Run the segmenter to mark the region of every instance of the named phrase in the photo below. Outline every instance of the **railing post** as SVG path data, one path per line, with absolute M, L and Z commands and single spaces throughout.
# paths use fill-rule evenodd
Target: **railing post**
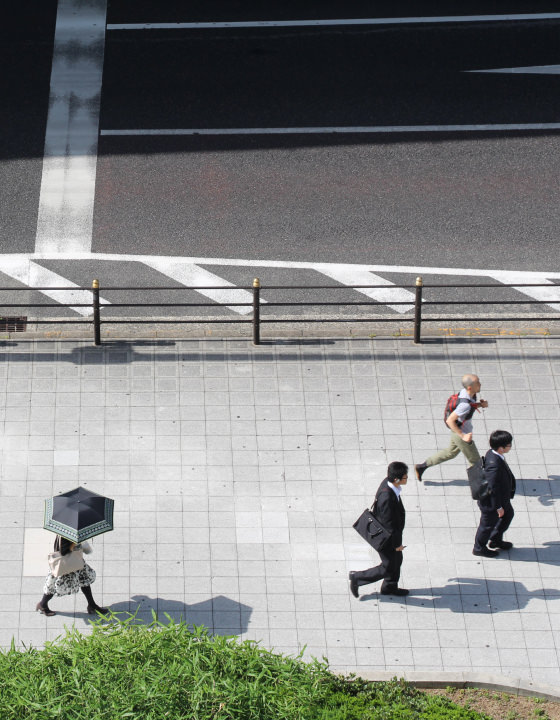
M 101 343 L 100 311 L 99 292 L 99 279 L 94 279 L 92 284 L 93 302 L 93 312 L 94 334 L 94 344 L 98 347 Z
M 260 345 L 260 281 L 258 277 L 253 280 L 253 345 Z
M 422 277 L 418 276 L 416 279 L 415 298 L 415 306 L 414 329 L 414 344 L 421 344 L 421 323 L 422 301 L 422 294 L 423 282 Z

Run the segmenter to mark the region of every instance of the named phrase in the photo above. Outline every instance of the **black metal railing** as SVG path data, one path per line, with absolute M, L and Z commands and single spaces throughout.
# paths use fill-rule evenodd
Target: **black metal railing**
M 91 302 L 45 303 L 0 303 L 3 312 L 9 308 L 19 308 L 19 317 L 0 317 L 0 327 L 8 331 L 25 329 L 27 323 L 37 324 L 86 325 L 92 326 L 95 346 L 102 344 L 101 330 L 102 324 L 252 324 L 252 343 L 259 345 L 261 324 L 284 323 L 309 323 L 360 322 L 381 323 L 410 322 L 413 326 L 414 343 L 421 343 L 422 324 L 430 322 L 484 322 L 560 320 L 553 312 L 540 316 L 506 316 L 502 314 L 495 316 L 425 317 L 422 310 L 429 306 L 485 306 L 550 305 L 555 299 L 525 299 L 521 300 L 501 299 L 446 299 L 442 300 L 424 299 L 424 289 L 435 290 L 452 289 L 456 293 L 459 288 L 477 289 L 493 289 L 552 288 L 551 283 L 484 283 L 480 284 L 458 283 L 425 285 L 419 276 L 414 285 L 266 285 L 266 291 L 326 291 L 334 293 L 344 290 L 414 290 L 414 301 L 384 299 L 382 303 L 391 306 L 407 306 L 414 314 L 409 317 L 400 316 L 374 317 L 365 315 L 357 317 L 340 316 L 332 318 L 318 316 L 306 317 L 269 317 L 261 313 L 261 309 L 301 307 L 309 308 L 344 307 L 380 307 L 380 301 L 374 299 L 355 301 L 342 300 L 296 301 L 261 300 L 262 287 L 259 279 L 255 278 L 251 287 L 229 286 L 175 286 L 137 287 L 108 286 L 103 288 L 103 293 L 120 292 L 136 292 L 235 291 L 244 290 L 251 293 L 251 299 L 244 302 L 222 301 L 226 307 L 250 307 L 251 318 L 229 317 L 211 318 L 199 317 L 153 318 L 136 318 L 102 317 L 102 308 L 199 308 L 220 307 L 204 302 L 114 302 L 104 305 L 100 296 L 100 282 L 94 279 L 91 288 L 71 287 L 0 288 L 0 293 L 40 291 L 51 294 L 56 291 L 91 292 Z M 29 319 L 21 316 L 21 308 L 88 308 L 92 317 L 87 319 Z

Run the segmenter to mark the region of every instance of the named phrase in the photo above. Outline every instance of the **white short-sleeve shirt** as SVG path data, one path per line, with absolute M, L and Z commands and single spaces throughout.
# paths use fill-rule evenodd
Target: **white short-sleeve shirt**
M 469 433 L 473 431 L 472 420 L 463 420 L 469 414 L 471 407 L 470 403 L 464 402 L 460 402 L 455 410 L 458 420 L 462 421 L 461 430 L 464 433 Z M 471 400 L 473 400 L 466 389 L 462 389 L 459 394 L 459 399 L 464 398 Z

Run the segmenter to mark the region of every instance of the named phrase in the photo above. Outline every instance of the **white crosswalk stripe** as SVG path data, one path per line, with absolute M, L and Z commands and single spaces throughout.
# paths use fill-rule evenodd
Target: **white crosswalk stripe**
M 149 259 L 142 263 L 156 270 L 163 275 L 173 279 L 187 287 L 218 285 L 226 285 L 236 288 L 233 284 L 195 264 L 188 262 Z M 198 289 L 197 292 L 217 303 L 225 305 L 231 310 L 240 314 L 248 314 L 252 312 L 252 294 L 243 289 L 222 289 L 216 290 Z M 248 303 L 248 306 L 230 306 L 229 303 L 241 303 Z
M 555 284 L 551 279 L 543 279 L 539 274 L 532 275 L 528 272 L 510 272 L 504 271 L 502 272 L 489 274 L 489 277 L 505 284 L 526 283 L 536 283 L 549 284 L 551 287 L 515 287 L 516 290 L 538 301 L 547 301 L 548 306 L 557 311 L 560 311 L 560 285 Z
M 71 306 L 70 309 L 79 314 L 87 317 L 93 313 L 93 296 L 92 292 L 80 289 L 72 290 L 79 286 L 56 273 L 25 257 L 9 256 L 0 257 L 0 271 L 10 277 L 29 288 L 60 287 L 66 287 L 70 290 L 40 290 L 42 294 L 63 305 L 74 303 L 88 303 L 91 307 L 77 307 Z M 100 304 L 109 305 L 109 301 L 100 298 Z
M 414 303 L 415 297 L 412 292 L 394 286 L 394 283 L 367 270 L 361 270 L 339 266 L 330 267 L 326 264 L 315 267 L 316 271 L 333 279 L 340 283 L 348 286 L 365 285 L 386 285 L 386 288 L 357 288 L 356 291 L 380 303 L 387 304 L 390 308 L 399 313 L 405 313 L 413 309 L 414 305 L 392 305 L 391 302 L 410 301 Z

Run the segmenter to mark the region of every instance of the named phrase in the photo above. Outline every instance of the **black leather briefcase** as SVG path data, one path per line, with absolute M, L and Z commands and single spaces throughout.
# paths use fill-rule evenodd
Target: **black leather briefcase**
M 480 458 L 475 464 L 468 468 L 467 473 L 471 491 L 471 495 L 474 500 L 483 500 L 490 495 L 490 491 L 485 473 L 484 464 L 484 459 Z
M 367 508 L 364 511 L 353 525 L 354 529 L 365 539 L 367 543 L 377 551 L 381 550 L 385 547 L 392 534 L 374 517 L 375 505 L 371 509 Z

